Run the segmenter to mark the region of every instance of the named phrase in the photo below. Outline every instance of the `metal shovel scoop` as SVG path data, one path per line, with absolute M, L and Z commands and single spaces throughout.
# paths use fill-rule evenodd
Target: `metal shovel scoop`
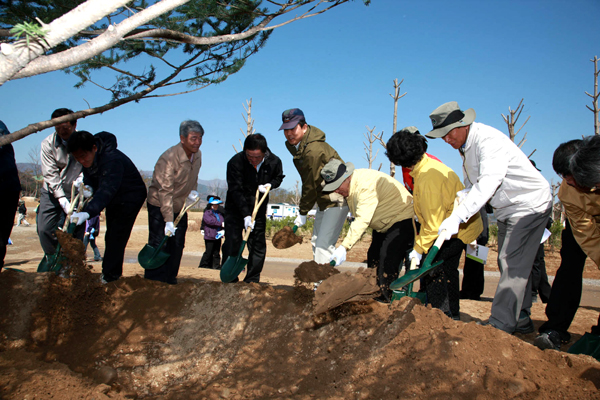
M 142 250 L 138 253 L 138 263 L 145 269 L 155 269 L 161 267 L 171 255 L 161 250 L 170 236 L 166 234 L 158 246 L 155 248 L 149 244 L 146 244 Z M 174 226 L 177 226 L 181 219 L 189 209 L 198 203 L 201 197 L 199 197 L 188 206 L 183 208 L 174 222 Z

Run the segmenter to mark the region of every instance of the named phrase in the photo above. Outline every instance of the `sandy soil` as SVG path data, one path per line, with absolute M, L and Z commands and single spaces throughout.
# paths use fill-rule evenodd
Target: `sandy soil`
M 491 302 L 461 301 L 461 321 L 452 321 L 439 312 L 407 297 L 388 306 L 372 300 L 344 304 L 324 314 L 314 315 L 313 292 L 302 285 L 294 286 L 293 279 L 262 284 L 223 284 L 218 281 L 218 272 L 189 266 L 182 268 L 178 286 L 143 280 L 139 264 L 126 263 L 124 278 L 105 286 L 99 283 L 100 262 L 75 266 L 69 279 L 50 273 L 34 273 L 42 254 L 33 226 L 13 229 L 15 245 L 8 247 L 7 266 L 25 271 L 4 270 L 0 276 L 0 356 L 0 399 L 122 399 L 126 398 L 169 399 L 205 398 L 210 399 L 320 398 L 327 399 L 449 398 L 498 399 L 563 398 L 600 399 L 600 363 L 590 357 L 551 351 L 541 351 L 531 345 L 535 334 L 513 336 L 474 323 L 489 316 Z M 581 307 L 570 330 L 575 341 L 595 323 L 599 309 Z M 310 244 L 304 243 L 281 251 L 269 245 L 267 256 L 310 260 Z M 202 214 L 193 214 L 185 252 L 200 255 L 205 248 L 197 228 Z M 135 255 L 147 241 L 146 214 L 142 211 L 128 247 Z M 365 241 L 348 253 L 349 261 L 363 261 L 369 243 Z M 536 327 L 545 321 L 544 305 L 536 303 L 531 311 Z M 546 258 L 550 274 L 558 267 L 559 254 L 549 253 Z M 594 264 L 586 266 L 585 278 L 600 277 Z M 99 246 L 103 250 L 103 226 Z

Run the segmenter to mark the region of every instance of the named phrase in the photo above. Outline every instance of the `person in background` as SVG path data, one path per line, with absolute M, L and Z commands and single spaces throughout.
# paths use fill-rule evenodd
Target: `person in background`
M 232 157 L 227 164 L 227 182 L 228 188 L 225 206 L 226 210 L 225 221 L 225 241 L 223 245 L 223 265 L 229 257 L 235 257 L 241 248 L 243 231 L 248 229 L 252 229 L 247 241 L 249 252 L 246 277 L 245 275 L 244 283 L 259 282 L 266 255 L 266 241 L 265 237 L 266 221 L 266 211 L 268 203 L 268 195 L 258 210 L 254 222 L 252 222 L 252 215 L 257 193 L 259 190 L 259 196 L 267 192 L 267 188 L 274 189 L 279 187 L 284 177 L 281 160 L 269 150 L 265 137 L 259 133 L 246 136 L 243 150 Z
M 104 258 L 102 264 L 101 282 L 105 284 L 119 279 L 122 274 L 125 249 L 138 214 L 146 198 L 146 186 L 137 168 L 129 158 L 117 148 L 117 141 L 116 136 L 108 132 L 101 132 L 95 135 L 85 131 L 79 131 L 72 134 L 68 143 L 68 150 L 83 167 L 83 182 L 86 186 L 84 193 L 88 192 L 88 198 L 93 191 L 93 197 L 87 204 L 81 212 L 75 213 L 71 216 L 71 221 L 81 225 L 91 217 L 99 215 L 102 210 L 106 210 L 105 217 L 106 225 Z
M 94 261 L 103 261 L 99 250 L 96 244 L 96 240 L 100 232 L 100 215 L 92 217 L 86 221 L 86 225 L 84 238 L 83 243 L 86 252 L 87 250 L 88 242 L 93 250 L 94 256 Z
M 222 238 L 224 235 L 224 215 L 219 211 L 220 206 L 223 202 L 217 197 L 210 197 L 209 195 L 207 207 L 203 214 L 202 223 L 204 233 L 205 251 L 200 261 L 199 268 L 220 269 L 220 255 Z
M 46 256 L 51 256 L 55 254 L 58 241 L 55 233 L 56 229 L 62 226 L 69 208 L 72 195 L 71 191 L 73 182 L 77 180 L 82 170 L 82 165 L 67 151 L 67 142 L 72 134 L 76 131 L 77 120 L 69 122 L 64 122 L 55 126 L 55 132 L 44 139 L 41 144 L 41 168 L 44 181 L 40 194 L 40 202 L 37 220 L 37 230 L 41 246 Z M 51 114 L 52 119 L 72 114 L 72 110 L 64 108 L 58 108 Z M 79 239 L 83 240 L 84 226 L 75 229 L 74 236 Z
M 564 208 L 567 219 L 561 237 L 561 262 L 554 279 L 545 312 L 548 320 L 539 327 L 539 334 L 533 342 L 538 348 L 559 350 L 562 343 L 568 343 L 572 338 L 568 331 L 581 301 L 583 272 L 587 256 L 600 268 L 600 195 L 597 190 L 589 190 L 595 187 L 593 181 L 574 177 L 576 170 L 579 176 L 581 171 L 600 167 L 599 151 L 588 153 L 584 158 L 578 150 L 589 144 L 589 138 L 587 142 L 577 139 L 560 144 L 555 151 L 552 162 L 555 172 L 563 178 L 558 193 L 558 197 Z M 591 329 L 592 334 L 600 335 L 600 317 L 598 324 Z M 579 157 L 573 162 L 575 153 Z M 600 183 L 600 175 L 596 183 Z M 591 185 L 586 187 L 581 184 Z
M 19 200 L 18 213 L 17 223 L 16 226 L 20 226 L 23 222 L 26 226 L 30 226 L 29 222 L 26 220 L 27 216 L 27 210 L 26 205 L 24 200 Z
M 152 269 L 145 269 L 145 278 L 177 285 L 177 277 L 185 244 L 185 236 L 187 231 L 188 221 L 187 212 L 175 227 L 174 221 L 185 206 L 186 198 L 194 202 L 198 197 L 197 189 L 199 172 L 202 164 L 202 153 L 200 149 L 205 131 L 198 121 L 187 120 L 180 123 L 179 131 L 179 142 L 165 151 L 159 158 L 155 165 L 151 184 L 149 188 L 147 204 L 149 223 L 149 235 L 148 244 L 156 249 L 165 236 L 169 236 L 164 249 L 170 256 L 162 266 Z
M 398 131 L 391 137 L 386 146 L 386 154 L 392 163 L 409 169 L 414 181 L 413 199 L 415 213 L 421 225 L 420 230 L 414 241 L 414 246 L 409 256 L 409 260 L 416 259 L 419 265 L 424 255 L 428 253 L 438 236 L 438 229 L 443 220 L 449 216 L 455 208 L 456 193 L 464 188 L 459 178 L 450 168 L 426 155 L 427 141 L 414 126 Z M 476 239 L 483 229 L 480 214 L 476 214 L 459 226 L 457 234 L 447 238 L 440 248 L 434 260 L 443 260 L 442 264 L 422 278 L 428 301 L 432 306 L 441 310 L 449 317 L 456 320 L 460 319 L 460 286 L 458 267 L 465 244 L 470 243 Z
M 11 144 L 0 146 L 0 191 L 2 194 L 0 197 L 0 273 L 4 265 L 4 261 L 7 247 L 13 227 L 15 214 L 17 210 L 21 188 L 18 172 L 15 160 L 14 150 Z M 11 134 L 4 123 L 0 120 L 0 136 Z
M 359 241 L 368 227 L 373 228 L 372 241 L 367 253 L 367 267 L 376 269 L 378 285 L 382 295 L 375 300 L 390 304 L 392 297 L 392 291 L 389 287 L 392 282 L 398 278 L 400 267 L 407 249 L 413 244 L 414 232 L 412 221 L 414 214 L 412 196 L 398 181 L 387 174 L 369 169 L 354 169 L 354 165 L 349 162 L 345 164 L 336 159 L 332 159 L 320 171 L 325 183 L 323 193 L 335 192 L 346 198 L 351 211 L 356 217 L 341 245 L 336 248 L 331 258 L 337 267 L 345 261 L 347 252 Z
M 322 188 L 323 179 L 320 173 L 323 166 L 333 158 L 343 161 L 336 151 L 325 140 L 325 133 L 319 129 L 306 123 L 304 113 L 297 107 L 283 112 L 282 117 L 283 122 L 279 130 L 283 130 L 286 140 L 286 147 L 293 157 L 293 161 L 302 181 L 302 191 L 299 206 L 299 214 L 293 223 L 299 227 L 305 224 L 307 215 L 316 203 L 318 207 L 315 217 L 311 241 L 314 261 L 320 264 L 328 264 L 348 213 L 348 207 L 341 195 L 334 193 L 323 193 Z

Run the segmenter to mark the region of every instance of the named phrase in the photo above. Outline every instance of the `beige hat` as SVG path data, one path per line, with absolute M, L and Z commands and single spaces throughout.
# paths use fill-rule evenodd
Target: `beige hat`
M 340 160 L 336 159 L 332 159 L 321 169 L 321 175 L 324 179 L 325 185 L 323 188 L 323 192 L 332 192 L 339 188 L 344 181 L 353 173 L 354 169 L 354 165 L 350 162 L 343 164 Z
M 458 127 L 470 125 L 475 120 L 476 114 L 472 108 L 465 111 L 461 111 L 456 101 L 452 101 L 441 105 L 432 112 L 429 116 L 432 122 L 433 130 L 425 135 L 430 138 L 438 138 L 443 137 L 453 129 Z

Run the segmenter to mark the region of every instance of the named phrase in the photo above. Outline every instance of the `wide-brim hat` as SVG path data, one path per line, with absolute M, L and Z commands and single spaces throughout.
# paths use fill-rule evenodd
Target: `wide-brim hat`
M 216 205 L 221 204 L 224 202 L 222 201 L 221 200 L 217 198 L 212 198 L 212 197 L 210 198 L 208 203 L 212 205 Z
M 332 192 L 339 188 L 344 181 L 350 176 L 351 176 L 355 168 L 354 167 L 353 163 L 349 162 L 345 164 L 337 159 L 332 159 L 322 168 L 321 172 L 321 176 L 323 177 L 325 184 L 323 188 L 323 192 Z
M 464 111 L 460 110 L 457 101 L 452 101 L 441 105 L 432 112 L 429 116 L 431 120 L 433 128 L 430 132 L 425 135 L 430 138 L 438 138 L 443 137 L 448 134 L 451 130 L 455 128 L 469 125 L 474 122 L 476 115 L 475 111 L 471 108 Z
M 300 121 L 305 119 L 303 111 L 298 108 L 294 108 L 286 110 L 282 113 L 282 121 L 283 123 L 279 129 L 282 130 L 293 129 Z

